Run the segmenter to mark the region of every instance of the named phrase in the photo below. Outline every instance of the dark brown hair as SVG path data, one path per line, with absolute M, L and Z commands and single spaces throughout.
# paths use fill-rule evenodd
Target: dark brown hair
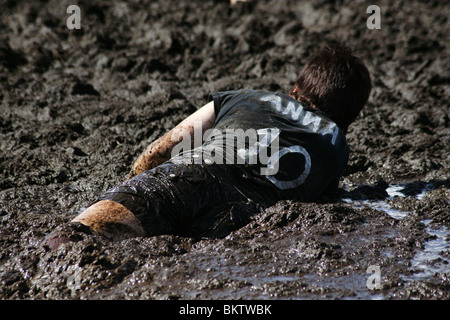
M 372 86 L 369 71 L 361 60 L 353 54 L 352 49 L 346 46 L 340 45 L 335 45 L 326 48 L 309 58 L 302 70 L 296 82 L 295 89 L 289 93 L 296 99 L 307 103 L 323 112 L 329 117 L 345 132 L 350 124 L 355 120 L 361 110 L 368 100 Z

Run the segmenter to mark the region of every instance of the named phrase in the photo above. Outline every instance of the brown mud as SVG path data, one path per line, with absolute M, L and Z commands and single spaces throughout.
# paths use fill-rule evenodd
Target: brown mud
M 450 160 L 449 98 L 450 56 L 448 44 L 450 7 L 441 1 L 321 1 L 256 0 L 231 6 L 228 1 L 79 1 L 82 30 L 69 30 L 66 25 L 68 1 L 2 1 L 0 5 L 0 254 L 0 299 L 450 299 Z M 125 180 L 132 164 L 146 146 L 206 102 L 208 92 L 244 88 L 288 91 L 308 56 L 329 41 L 342 41 L 354 47 L 371 70 L 374 86 L 370 101 L 347 135 L 351 151 L 349 166 L 340 184 L 341 201 L 330 203 L 281 202 L 255 217 L 249 224 L 221 239 L 195 239 L 169 235 L 112 242 L 75 230 L 69 235 L 70 241 L 53 252 L 41 245 L 47 235 L 70 220 L 101 193 Z M 374 3 L 381 7 L 381 29 L 368 30 L 366 7 Z M 368 267 L 379 266 L 380 286 L 371 289 L 373 274 Z

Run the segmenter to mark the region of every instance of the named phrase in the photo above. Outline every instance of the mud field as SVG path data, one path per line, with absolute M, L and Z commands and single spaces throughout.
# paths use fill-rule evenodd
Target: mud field
M 0 299 L 424 299 L 450 299 L 450 111 L 449 5 L 442 1 L 256 1 L 231 6 L 228 1 L 76 1 L 81 10 L 81 30 L 66 28 L 68 1 L 0 1 Z M 169 235 L 112 242 L 74 230 L 69 242 L 53 252 L 41 244 L 47 235 L 68 222 L 101 193 L 123 181 L 136 158 L 144 148 L 206 102 L 209 92 L 244 88 L 289 91 L 308 56 L 327 43 L 339 40 L 354 47 L 370 69 L 374 86 L 369 103 L 347 135 L 351 151 L 349 167 L 341 181 L 339 200 L 328 203 L 281 202 L 258 215 L 246 226 L 221 239 L 195 239 Z M 374 3 L 381 8 L 381 29 L 368 30 L 366 8 Z

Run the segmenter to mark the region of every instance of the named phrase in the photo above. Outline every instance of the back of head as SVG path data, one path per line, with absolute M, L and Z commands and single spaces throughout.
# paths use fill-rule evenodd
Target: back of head
M 361 60 L 355 56 L 350 48 L 345 46 L 337 45 L 322 50 L 309 59 L 302 70 L 296 82 L 295 88 L 291 93 L 297 100 L 306 102 L 325 113 L 329 117 L 345 132 L 350 124 L 355 120 L 361 110 L 368 100 L 372 86 L 369 71 Z

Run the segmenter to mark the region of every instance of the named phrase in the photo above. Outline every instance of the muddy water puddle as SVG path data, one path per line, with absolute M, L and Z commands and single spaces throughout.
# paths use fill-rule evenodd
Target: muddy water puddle
M 437 274 L 444 274 L 450 272 L 450 260 L 449 256 L 450 248 L 450 230 L 444 225 L 437 226 L 432 223 L 432 219 L 424 219 L 420 221 L 425 225 L 425 230 L 429 236 L 427 240 L 423 244 L 423 248 L 417 250 L 409 266 L 410 274 L 400 276 L 406 281 L 411 281 L 424 280 Z M 388 196 L 385 200 L 359 200 L 343 199 L 343 201 L 356 208 L 367 207 L 386 213 L 391 217 L 398 220 L 406 218 L 412 212 L 393 208 L 388 201 L 393 200 L 397 197 L 403 198 L 408 196 L 407 191 L 405 194 L 406 184 L 392 184 L 385 189 Z M 429 182 L 418 192 L 416 191 L 413 195 L 416 200 L 423 201 L 428 191 L 434 190 L 436 186 L 433 182 Z M 450 199 L 445 199 L 449 203 Z M 390 255 L 386 251 L 385 254 Z
M 241 243 L 239 237 L 231 236 L 229 245 L 226 240 L 210 245 L 199 251 L 193 250 L 190 254 L 189 261 L 195 261 L 195 265 L 189 265 L 193 276 L 189 281 L 192 291 L 186 288 L 185 295 L 190 298 L 203 298 L 206 291 L 208 297 L 219 298 L 244 297 L 254 299 L 379 299 L 403 297 L 388 291 L 393 287 L 399 286 L 407 292 L 414 292 L 414 284 L 448 276 L 450 269 L 450 232 L 446 226 L 433 223 L 431 219 L 419 219 L 418 223 L 406 222 L 414 214 L 413 210 L 399 209 L 394 206 L 397 200 L 423 201 L 427 193 L 436 187 L 430 182 L 412 196 L 403 192 L 405 188 L 402 184 L 391 185 L 386 188 L 387 197 L 382 200 L 360 200 L 344 199 L 344 205 L 363 214 L 368 210 L 377 211 L 384 222 L 368 221 L 360 224 L 350 223 L 351 229 L 345 229 L 345 220 L 331 225 L 340 230 L 333 234 L 321 231 L 315 234 L 294 226 L 302 217 L 297 218 L 292 225 L 286 224 L 282 231 L 275 229 L 273 234 L 263 233 L 265 239 L 252 238 Z M 403 226 L 411 224 L 415 225 L 410 229 L 414 234 L 416 225 L 422 225 L 424 237 L 415 239 L 415 234 L 408 235 L 409 230 Z M 370 272 L 371 267 L 379 267 L 378 287 L 371 286 L 371 281 L 377 274 Z M 312 223 L 314 228 L 314 220 L 305 215 L 304 220 Z M 318 221 L 323 224 L 322 228 L 326 229 L 326 223 Z M 330 214 L 324 220 L 333 219 Z M 210 254 L 210 249 L 216 253 Z
M 441 226 L 439 229 L 435 229 L 430 226 L 431 219 L 422 221 L 427 226 L 426 229 L 431 236 L 429 241 L 424 244 L 424 249 L 417 252 L 411 263 L 411 268 L 417 272 L 412 276 L 405 276 L 404 278 L 408 280 L 417 280 L 426 278 L 438 273 L 450 272 L 450 260 L 448 256 L 448 252 L 450 251 L 450 231 L 445 226 Z M 447 253 L 447 257 L 443 255 Z

